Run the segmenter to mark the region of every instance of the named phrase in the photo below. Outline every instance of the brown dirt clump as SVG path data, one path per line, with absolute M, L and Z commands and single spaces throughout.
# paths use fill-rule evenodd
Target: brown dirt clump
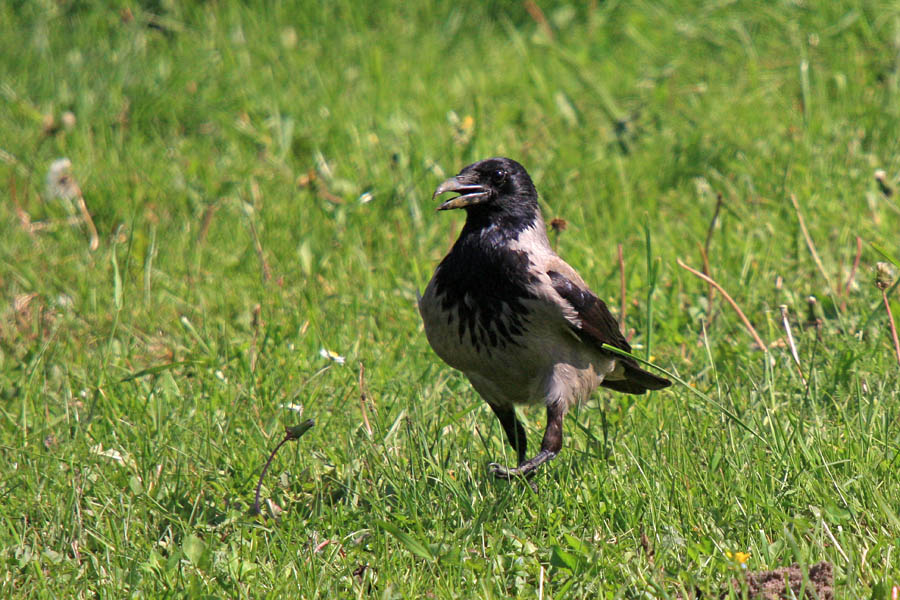
M 799 598 L 803 587 L 803 600 L 834 600 L 832 564 L 826 562 L 822 562 L 810 567 L 808 573 L 809 581 L 804 589 L 803 571 L 797 564 L 772 570 L 751 572 L 746 573 L 744 582 L 748 591 L 748 598 L 756 600 L 777 600 Z M 743 583 L 735 579 L 733 583 L 734 589 L 740 593 Z

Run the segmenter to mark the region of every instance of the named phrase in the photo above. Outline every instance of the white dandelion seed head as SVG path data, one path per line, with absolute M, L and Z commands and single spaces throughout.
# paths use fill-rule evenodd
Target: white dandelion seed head
M 71 173 L 72 165 L 71 161 L 67 158 L 60 158 L 53 161 L 48 170 L 46 177 L 46 183 L 47 195 L 51 198 L 57 198 L 65 200 L 72 200 L 79 195 L 78 185 Z

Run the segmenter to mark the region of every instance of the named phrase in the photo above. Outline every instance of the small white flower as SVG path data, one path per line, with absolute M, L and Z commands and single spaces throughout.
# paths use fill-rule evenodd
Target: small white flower
M 115 449 L 108 449 L 104 450 L 102 444 L 98 443 L 90 448 L 91 453 L 107 458 L 119 464 L 133 468 L 136 468 L 136 462 L 125 452 L 121 452 Z
M 70 295 L 64 294 L 58 295 L 56 301 L 58 307 L 65 309 L 71 309 L 74 305 L 74 301 Z
M 324 347 L 320 349 L 319 353 L 322 357 L 333 361 L 342 366 L 345 362 L 345 358 L 334 351 L 326 349 Z

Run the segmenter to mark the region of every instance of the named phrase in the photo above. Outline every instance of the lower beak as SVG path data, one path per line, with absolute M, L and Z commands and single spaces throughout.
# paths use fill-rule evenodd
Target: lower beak
M 436 210 L 445 210 L 463 208 L 486 202 L 490 198 L 490 194 L 489 190 L 481 186 L 477 185 L 468 184 L 457 176 L 446 180 L 437 187 L 433 195 L 434 198 L 447 192 L 458 192 L 460 195 L 449 200 L 438 206 Z

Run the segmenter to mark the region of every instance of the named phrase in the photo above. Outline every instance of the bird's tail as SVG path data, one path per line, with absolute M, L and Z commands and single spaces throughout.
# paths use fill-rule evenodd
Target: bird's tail
M 670 386 L 671 382 L 667 379 L 644 370 L 635 365 L 624 363 L 622 365 L 624 369 L 624 378 L 618 379 L 604 379 L 601 385 L 610 389 L 621 392 L 633 394 L 643 394 L 649 390 L 659 390 Z

